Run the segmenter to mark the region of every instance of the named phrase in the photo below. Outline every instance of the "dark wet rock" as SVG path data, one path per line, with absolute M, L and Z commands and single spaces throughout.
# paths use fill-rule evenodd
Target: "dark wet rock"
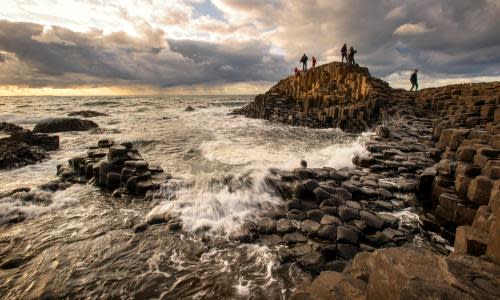
M 319 271 L 324 260 L 321 254 L 317 252 L 313 252 L 306 254 L 297 258 L 297 262 L 301 265 L 306 269 L 313 272 L 317 272 Z
M 303 243 L 299 243 L 289 248 L 289 250 L 290 254 L 295 257 L 297 257 L 305 255 L 311 253 L 313 250 L 311 246 L 311 245 Z
M 318 222 L 320 222 L 322 218 L 325 214 L 325 212 L 319 209 L 312 209 L 307 211 L 307 217 L 312 220 Z
M 341 217 L 343 221 L 348 221 L 354 219 L 359 219 L 359 214 L 358 210 L 357 210 L 345 205 L 343 205 L 338 208 L 338 213 L 340 217 Z
M 337 229 L 337 242 L 340 243 L 344 243 L 357 244 L 359 239 L 359 233 L 354 230 L 345 226 L 338 226 Z
M 315 173 L 309 168 L 298 168 L 294 169 L 293 173 L 302 179 L 314 179 L 315 177 Z
M 287 233 L 283 236 L 283 240 L 288 244 L 304 243 L 307 242 L 307 237 L 303 234 L 301 232 L 295 231 L 294 232 L 288 233 Z
M 296 209 L 292 209 L 294 210 L 290 210 L 287 214 L 287 217 L 292 220 L 302 221 L 303 220 L 307 217 L 305 212 Z
M 306 219 L 302 221 L 300 225 L 301 230 L 305 232 L 310 235 L 315 235 L 321 226 L 319 223 L 310 219 Z
M 50 157 L 48 151 L 58 150 L 59 146 L 59 137 L 45 134 L 36 134 L 11 123 L 1 122 L 0 125 L 0 133 L 4 132 L 9 135 L 8 137 L 0 138 L 0 169 L 11 169 L 33 164 L 37 163 Z
M 87 118 L 102 116 L 108 116 L 107 114 L 95 111 L 89 110 L 84 110 L 82 111 L 76 111 L 68 113 L 68 116 L 81 116 Z
M 337 237 L 337 227 L 333 225 L 322 225 L 318 231 L 317 232 L 317 237 L 325 240 L 336 241 Z
M 396 217 L 392 215 L 385 213 L 380 213 L 376 215 L 380 218 L 380 219 L 384 221 L 384 226 L 387 226 L 395 228 L 398 226 L 399 222 L 399 218 Z
M 316 187 L 313 191 L 314 196 L 317 202 L 317 203 L 321 203 L 321 201 L 327 199 L 332 198 L 332 194 L 320 187 Z
M 188 112 L 192 111 L 195 111 L 195 107 L 194 109 L 192 106 L 188 106 L 183 110 Z
M 98 145 L 90 148 L 87 152 L 87 156 L 80 156 L 69 159 L 67 165 L 61 165 L 57 167 L 57 174 L 61 179 L 62 182 L 76 183 L 84 183 L 91 182 L 109 191 L 113 191 L 114 197 L 121 197 L 127 194 L 130 195 L 143 196 L 147 194 L 149 199 L 153 199 L 155 195 L 153 191 L 159 189 L 159 183 L 166 179 L 161 178 L 161 168 L 155 170 L 154 175 L 150 170 L 148 163 L 143 160 L 141 155 L 133 147 L 132 143 L 128 142 L 120 144 L 115 144 L 111 141 L 105 140 L 100 140 Z
M 302 201 L 303 209 L 306 210 L 313 210 L 318 208 L 318 203 L 314 201 Z
M 338 171 L 334 170 L 330 172 L 330 178 L 338 182 L 347 180 L 349 177 L 349 175 L 344 171 Z
M 339 218 L 335 216 L 331 215 L 325 214 L 322 218 L 320 222 L 321 225 L 340 225 L 342 224 L 342 220 Z
M 36 124 L 33 130 L 34 133 L 51 133 L 73 131 L 86 131 L 98 128 L 98 126 L 95 122 L 88 120 L 83 120 L 75 118 L 56 118 L 43 121 Z
M 345 200 L 345 201 L 353 199 L 352 198 L 352 194 L 347 190 L 343 188 L 337 188 L 335 194 L 335 195 L 340 197 L 340 198 Z
M 281 219 L 276 222 L 276 228 L 278 233 L 285 233 L 293 231 L 295 228 L 295 227 L 292 222 L 286 219 Z
M 264 243 L 268 245 L 277 245 L 283 243 L 284 241 L 280 236 L 276 234 L 271 234 L 269 235 L 265 234 L 267 235 L 262 235 L 260 236 L 260 240 Z
M 303 208 L 302 201 L 299 199 L 293 199 L 286 202 L 286 206 L 288 210 L 298 209 L 299 210 Z
M 379 199 L 389 199 L 393 198 L 393 197 L 392 193 L 385 189 L 381 188 L 377 188 L 376 191 L 377 194 Z
M 384 220 L 367 211 L 362 211 L 364 210 L 360 211 L 360 218 L 370 227 L 376 229 L 381 229 L 384 225 Z
M 354 258 L 359 251 L 358 247 L 355 246 L 351 244 L 350 244 L 341 243 L 337 244 L 337 254 L 338 256 L 347 260 Z
M 338 210 L 336 206 L 332 206 L 331 204 L 327 202 L 329 200 L 325 200 L 320 204 L 319 209 L 320 209 L 325 213 L 334 215 L 338 213 Z
M 361 204 L 360 206 L 359 202 L 351 201 L 347 201 L 346 200 L 345 205 L 356 210 L 360 210 L 361 208 Z
M 369 244 L 378 248 L 385 244 L 392 241 L 391 240 L 387 235 L 386 235 L 379 231 L 374 234 L 369 236 L 365 236 L 364 238 L 368 244 Z

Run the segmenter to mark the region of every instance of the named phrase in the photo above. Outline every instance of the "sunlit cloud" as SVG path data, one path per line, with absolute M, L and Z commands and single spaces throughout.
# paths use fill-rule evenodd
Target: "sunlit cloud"
M 41 93 L 76 93 L 80 89 L 85 93 L 98 92 L 105 93 L 157 93 L 161 92 L 190 93 L 195 85 L 201 91 L 226 93 L 231 89 L 236 93 L 262 92 L 270 84 L 291 73 L 302 53 L 314 56 L 322 63 L 340 59 L 340 47 L 344 42 L 358 49 L 358 62 L 368 67 L 373 75 L 381 77 L 398 86 L 408 71 L 419 67 L 423 78 L 428 78 L 428 84 L 453 80 L 470 80 L 497 79 L 500 66 L 500 2 L 493 0 L 416 0 L 404 1 L 340 0 L 296 1 L 272 0 L 155 0 L 145 1 L 101 0 L 60 1 L 46 0 L 18 1 L 0 0 L 0 86 L 19 87 L 19 92 L 28 89 Z M 3 88 L 4 94 L 14 90 Z

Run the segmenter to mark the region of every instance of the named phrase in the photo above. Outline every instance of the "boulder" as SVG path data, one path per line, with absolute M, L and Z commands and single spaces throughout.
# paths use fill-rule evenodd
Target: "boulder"
M 90 120 L 84 120 L 76 118 L 53 118 L 55 119 L 49 119 L 38 123 L 34 126 L 33 132 L 38 133 L 51 133 L 73 131 L 86 131 L 98 128 L 98 125 L 94 122 Z

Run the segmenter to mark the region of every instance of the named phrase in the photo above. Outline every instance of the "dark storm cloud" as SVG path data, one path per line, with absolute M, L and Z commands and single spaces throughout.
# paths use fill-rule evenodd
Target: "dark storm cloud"
M 128 16 L 125 20 L 135 28 L 137 35 L 132 36 L 123 31 L 104 33 L 97 29 L 86 32 L 75 32 L 63 27 L 44 27 L 40 24 L 0 21 L 0 84 L 61 87 L 82 84 L 110 85 L 143 84 L 159 87 L 199 84 L 217 84 L 256 81 L 275 81 L 290 73 L 302 53 L 317 56 L 322 63 L 339 58 L 339 51 L 343 41 L 358 48 L 358 62 L 369 67 L 373 74 L 380 77 L 406 79 L 405 71 L 418 68 L 429 78 L 437 79 L 500 76 L 500 0 L 318 0 L 312 1 L 214 0 L 211 10 L 220 15 L 218 20 L 189 18 L 189 11 L 173 14 L 169 20 L 153 20 L 149 23 L 140 18 Z M 212 43 L 196 40 L 197 36 L 218 40 Z M 192 39 L 170 39 L 163 30 L 178 38 L 188 36 Z M 175 36 L 176 29 L 190 34 Z M 172 31 L 174 24 L 183 25 Z M 251 41 L 235 41 L 246 39 Z
M 264 8 L 259 12 L 254 12 L 258 18 L 267 17 L 269 22 L 274 22 L 278 28 L 272 37 L 274 41 L 278 41 L 287 52 L 296 56 L 303 52 L 318 54 L 321 59 L 338 57 L 341 44 L 345 42 L 358 48 L 358 62 L 369 66 L 372 72 L 378 76 L 386 76 L 392 73 L 417 67 L 424 69 L 427 74 L 442 74 L 438 76 L 485 76 L 498 75 L 500 52 L 500 0 L 384 0 L 377 1 L 367 0 L 355 0 L 345 1 L 317 0 L 314 5 L 306 1 L 288 1 L 284 9 L 270 14 Z
M 59 27 L 48 28 L 32 23 L 14 23 L 0 20 L 0 51 L 14 55 L 18 64 L 24 66 L 24 75 L 28 69 L 31 76 L 18 76 L 11 74 L 0 75 L 0 84 L 19 84 L 36 86 L 47 85 L 53 86 L 76 85 L 80 83 L 111 84 L 138 83 L 164 87 L 182 85 L 220 83 L 274 80 L 284 75 L 287 69 L 283 58 L 269 54 L 269 47 L 258 41 L 226 45 L 189 40 L 178 41 L 174 40 L 166 41 L 163 32 L 145 26 L 140 38 L 133 38 L 122 32 L 105 35 L 99 31 L 80 33 Z

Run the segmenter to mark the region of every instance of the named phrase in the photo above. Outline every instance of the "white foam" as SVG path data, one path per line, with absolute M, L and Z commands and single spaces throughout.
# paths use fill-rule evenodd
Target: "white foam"
M 253 184 L 246 185 L 238 179 L 233 179 L 232 183 L 226 184 L 220 181 L 214 181 L 212 176 L 203 176 L 195 181 L 193 186 L 186 187 L 182 187 L 175 192 L 175 200 L 164 202 L 162 205 L 155 207 L 150 214 L 167 212 L 179 215 L 182 220 L 184 230 L 195 231 L 207 228 L 212 232 L 216 232 L 228 234 L 239 229 L 240 225 L 249 217 L 257 214 L 262 206 L 272 207 L 280 204 L 282 199 L 270 193 L 264 182 L 263 173 L 242 180 L 253 181 Z M 165 189 L 170 192 L 171 186 L 167 186 Z M 170 195 L 165 195 L 167 199 Z
M 0 200 L 0 224 L 8 222 L 9 219 L 17 215 L 21 215 L 26 219 L 30 219 L 48 212 L 56 210 L 78 202 L 77 198 L 70 195 L 68 193 L 62 192 L 53 193 L 36 189 L 34 189 L 28 192 L 20 192 L 16 193 L 11 196 L 2 198 Z M 73 189 L 80 190 L 84 188 L 78 186 Z

